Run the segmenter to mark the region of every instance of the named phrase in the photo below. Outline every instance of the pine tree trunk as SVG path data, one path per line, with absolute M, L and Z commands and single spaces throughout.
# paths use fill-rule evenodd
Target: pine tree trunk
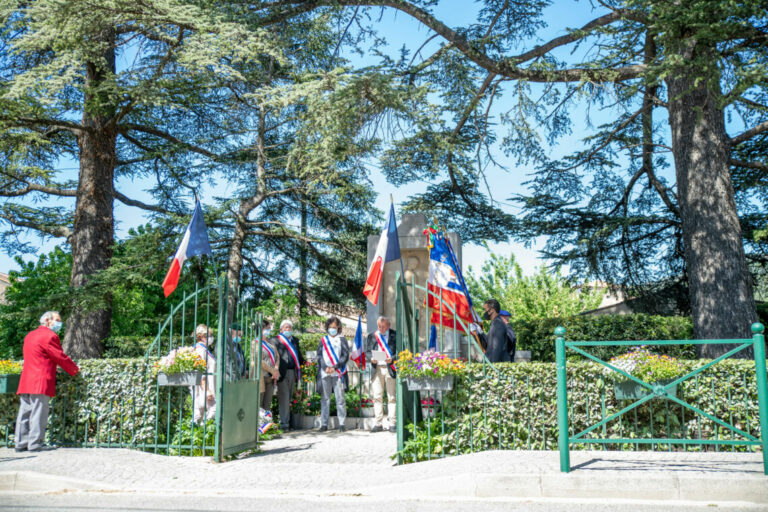
M 229 285 L 229 294 L 227 298 L 228 310 L 228 319 L 230 323 L 233 321 L 235 309 L 240 292 L 239 288 L 243 264 L 243 250 L 244 244 L 247 234 L 247 228 L 245 224 L 249 211 L 243 215 L 243 203 L 241 202 L 238 218 L 235 221 L 235 226 L 232 244 L 230 247 L 227 266 L 227 277 Z
M 299 318 L 300 320 L 307 315 L 308 305 L 307 287 L 308 271 L 308 253 L 306 240 L 307 234 L 307 221 L 308 213 L 307 209 L 306 198 L 302 197 L 300 227 L 302 239 L 300 247 L 300 264 L 299 287 Z
M 80 164 L 73 233 L 71 240 L 73 262 L 70 285 L 76 289 L 87 285 L 90 276 L 108 267 L 112 257 L 114 238 L 113 204 L 114 200 L 114 171 L 116 163 L 116 131 L 110 113 L 96 107 L 99 99 L 90 94 L 86 94 L 83 121 L 84 130 L 78 138 Z M 110 336 L 112 294 L 106 293 L 98 298 L 99 306 L 89 307 L 76 303 L 67 321 L 63 347 L 70 356 L 78 358 L 99 358 L 103 350 L 103 340 Z M 94 87 L 104 80 L 105 72 L 93 63 L 87 63 L 86 68 L 86 86 Z M 110 52 L 107 62 L 114 71 L 114 53 Z
M 692 76 L 681 70 L 667 79 L 669 110 L 685 256 L 688 275 L 695 339 L 751 338 L 750 325 L 757 320 L 751 280 L 746 263 L 741 232 L 729 167 L 729 146 L 722 109 L 717 106 L 715 94 L 708 90 L 704 80 L 696 85 Z M 702 345 L 699 356 L 711 358 L 728 351 L 733 346 L 715 345 Z

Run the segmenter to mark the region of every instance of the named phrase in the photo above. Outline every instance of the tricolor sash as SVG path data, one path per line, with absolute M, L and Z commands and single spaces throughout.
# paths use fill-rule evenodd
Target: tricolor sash
M 378 332 L 375 332 L 374 335 L 382 351 L 386 353 L 388 358 L 393 359 L 395 358 L 391 351 L 382 334 Z M 394 364 L 388 365 L 394 370 L 396 370 Z
M 207 354 L 209 359 L 214 360 L 215 360 L 213 354 L 211 353 L 206 345 L 200 342 L 197 342 L 196 345 L 201 347 L 204 348 Z
M 301 383 L 301 366 L 299 362 L 298 354 L 290 341 L 281 334 L 279 334 L 278 339 L 288 350 L 290 354 L 294 361 L 297 373 L 297 383 Z
M 322 337 L 322 343 L 326 354 L 330 360 L 333 366 L 339 365 L 339 359 L 336 353 L 330 340 L 329 336 Z M 345 364 L 341 369 L 337 369 L 340 378 L 348 371 Z
M 271 362 L 271 366 L 275 367 L 276 365 L 276 357 L 274 351 L 266 341 L 262 341 L 261 344 L 263 348 L 265 348 L 269 357 Z

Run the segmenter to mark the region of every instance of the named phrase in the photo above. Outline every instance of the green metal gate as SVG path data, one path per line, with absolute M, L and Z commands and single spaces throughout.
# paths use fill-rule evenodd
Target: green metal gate
M 232 315 L 227 311 L 228 301 L 222 299 L 217 337 L 217 360 L 222 363 L 217 366 L 216 391 L 217 408 L 216 413 L 217 437 L 216 441 L 215 460 L 221 462 L 226 457 L 258 447 L 260 403 L 261 359 L 261 315 L 257 314 L 248 306 L 242 303 L 237 304 Z M 241 351 L 239 355 L 243 360 L 239 365 L 234 336 L 239 331 Z M 229 296 L 226 282 L 224 288 L 224 297 Z M 237 331 L 231 327 L 236 323 L 240 326 Z M 229 317 L 234 319 L 231 323 Z

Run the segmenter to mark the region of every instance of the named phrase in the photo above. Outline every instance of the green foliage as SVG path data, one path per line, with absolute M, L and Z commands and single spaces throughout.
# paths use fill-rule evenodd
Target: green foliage
M 70 254 L 57 247 L 51 253 L 40 255 L 37 261 L 25 263 L 20 257 L 15 258 L 22 270 L 9 272 L 11 284 L 5 291 L 5 303 L 0 305 L 0 357 L 21 357 L 24 336 L 39 325 L 39 318 L 46 310 L 59 310 L 64 320 L 64 329 L 66 329 L 66 322 L 68 287 L 72 261 Z
M 512 253 L 507 257 L 491 253 L 489 258 L 482 266 L 480 272 L 476 274 L 470 265 L 466 281 L 470 293 L 478 308 L 485 300 L 493 298 L 499 301 L 502 308 L 511 312 L 511 321 L 516 322 L 542 318 L 573 316 L 583 311 L 596 308 L 602 300 L 602 293 L 563 277 L 559 269 L 551 272 L 543 265 L 531 276 L 524 276 L 521 268 Z
M 435 419 L 406 427 L 414 434 L 400 454 L 406 462 L 424 460 L 429 456 L 463 454 L 482 450 L 505 449 L 556 450 L 558 433 L 555 365 L 551 363 L 496 364 L 501 376 L 473 363 L 457 381 L 454 390 L 442 396 Z M 759 437 L 757 390 L 754 361 L 727 360 L 678 385 L 677 396 L 707 413 L 732 424 Z M 606 438 L 698 438 L 705 439 L 742 439 L 712 421 L 670 402 L 653 399 L 630 413 L 608 423 L 605 430 L 599 429 L 587 436 Z M 603 366 L 588 362 L 569 362 L 567 369 L 570 432 L 577 433 L 629 404 L 615 399 L 613 386 L 604 379 Z M 621 444 L 607 445 L 607 449 L 625 450 L 650 449 L 650 445 Z M 707 361 L 681 361 L 683 371 L 687 373 L 704 365 Z M 571 449 L 595 449 L 591 444 L 576 444 Z M 445 425 L 440 422 L 441 408 L 445 418 Z M 667 445 L 659 444 L 655 449 L 667 449 Z
M 215 435 L 216 431 L 214 419 L 208 419 L 202 424 L 195 423 L 192 416 L 191 407 L 191 397 L 187 398 L 184 410 L 187 411 L 181 421 L 177 422 L 175 432 L 171 440 L 171 447 L 169 450 L 169 455 L 177 455 L 200 456 L 210 455 L 210 451 L 215 445 Z
M 691 318 L 685 317 L 669 317 L 640 314 L 630 315 L 595 315 L 575 316 L 567 318 L 548 318 L 514 322 L 513 327 L 517 336 L 517 350 L 531 350 L 532 361 L 554 361 L 554 330 L 558 325 L 566 328 L 566 340 L 602 341 L 623 340 L 639 341 L 650 340 L 680 340 L 691 339 L 693 335 Z M 681 359 L 692 359 L 696 357 L 695 347 L 690 345 L 664 347 L 668 355 Z M 620 347 L 594 347 L 589 350 L 595 355 L 604 359 L 619 355 L 625 350 Z
M 167 254 L 173 254 L 176 241 L 168 239 L 163 229 L 148 225 L 129 230 L 127 239 L 117 242 L 111 267 L 93 276 L 88 285 L 75 291 L 68 286 L 72 264 L 72 254 L 57 247 L 48 254 L 41 255 L 36 262 L 25 263 L 17 257 L 21 270 L 9 272 L 12 284 L 6 290 L 6 304 L 0 304 L 0 356 L 21 357 L 24 336 L 38 325 L 39 316 L 47 310 L 57 310 L 63 315 L 64 329 L 60 336 L 66 331 L 68 314 L 75 303 L 86 308 L 99 307 L 107 289 L 112 293 L 112 330 L 110 338 L 104 340 L 104 357 L 143 357 L 159 324 L 168 313 L 168 302 L 164 297 L 160 285 L 167 270 Z M 198 259 L 192 259 L 185 268 L 184 275 L 171 300 L 194 290 L 195 282 L 205 282 L 205 264 Z

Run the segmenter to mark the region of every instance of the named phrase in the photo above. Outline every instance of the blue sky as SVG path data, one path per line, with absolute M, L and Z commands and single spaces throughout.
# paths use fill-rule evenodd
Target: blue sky
M 538 39 L 527 44 L 527 49 L 541 42 L 565 33 L 567 28 L 577 28 L 596 16 L 585 1 L 559 0 L 545 12 L 549 27 L 539 31 Z M 417 48 L 431 35 L 430 31 L 404 14 L 391 10 L 384 10 L 379 23 L 380 32 L 385 35 L 389 45 L 388 49 L 394 54 L 404 45 L 410 48 Z M 494 156 L 505 169 L 490 169 L 488 178 L 495 192 L 495 199 L 503 201 L 516 194 L 526 192 L 522 183 L 527 180 L 533 168 L 519 167 L 497 147 Z M 409 195 L 423 191 L 423 185 L 416 184 L 403 188 L 397 188 L 388 183 L 374 165 L 370 168 L 370 176 L 378 195 L 376 206 L 384 212 L 388 207 L 390 193 L 395 196 L 396 212 Z M 473 19 L 477 4 L 462 0 L 442 1 L 436 11 L 436 16 L 450 26 L 466 24 L 468 19 Z M 513 253 L 526 273 L 531 273 L 535 267 L 542 264 L 536 249 L 542 245 L 541 241 L 536 246 L 528 248 L 518 243 L 490 244 L 491 251 L 504 254 Z M 128 229 L 147 221 L 147 215 L 142 211 L 115 201 L 116 236 L 124 237 Z M 153 202 L 146 190 L 151 184 L 142 179 L 131 181 L 123 178 L 117 181 L 117 189 L 136 199 Z M 479 268 L 487 257 L 487 251 L 483 246 L 465 245 L 463 251 L 465 270 L 469 265 Z M 553 154 L 566 153 L 577 149 L 579 145 L 578 136 L 561 138 L 556 148 L 552 148 Z M 230 191 L 227 183 L 223 182 L 212 189 L 202 190 L 202 201 L 210 204 L 215 196 L 226 196 Z M 8 254 L 0 254 L 0 272 L 19 268 Z M 67 161 L 61 163 L 61 168 L 66 176 L 74 179 L 77 174 L 77 162 Z M 56 245 L 55 241 L 43 242 L 37 238 L 27 238 L 38 247 L 40 253 L 49 251 Z M 439 45 L 439 38 L 423 49 L 423 55 L 428 55 Z M 504 207 L 514 215 L 520 211 L 510 205 Z M 450 231 L 451 219 L 440 219 Z M 502 109 L 504 104 L 503 98 L 494 108 Z M 36 259 L 36 255 L 25 255 L 24 260 Z M 356 58 L 356 64 L 361 63 L 360 59 Z M 584 135 L 580 130 L 579 137 Z

